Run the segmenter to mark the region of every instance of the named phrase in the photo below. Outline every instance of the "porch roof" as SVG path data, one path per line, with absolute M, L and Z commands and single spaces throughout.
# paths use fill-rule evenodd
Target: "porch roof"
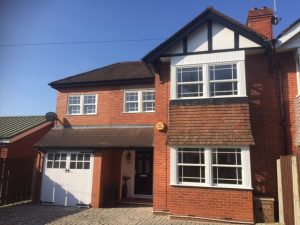
M 43 137 L 35 146 L 35 147 L 39 149 L 68 148 L 114 148 L 149 147 L 153 147 L 153 127 L 145 126 L 147 127 L 114 127 L 92 128 L 87 127 L 67 128 L 54 128 Z

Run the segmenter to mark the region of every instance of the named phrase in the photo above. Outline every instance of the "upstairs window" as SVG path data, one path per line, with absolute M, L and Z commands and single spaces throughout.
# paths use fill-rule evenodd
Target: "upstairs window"
M 68 114 L 72 115 L 76 115 L 80 114 L 80 109 L 81 105 L 80 100 L 81 100 L 80 98 L 82 97 L 78 96 L 69 96 L 68 103 Z
M 95 114 L 96 112 L 96 96 L 94 95 L 86 95 L 84 96 L 83 109 L 83 113 L 86 114 Z
M 153 90 L 129 90 L 124 92 L 124 111 L 127 112 L 133 113 L 144 112 L 154 112 L 155 110 L 155 91 Z
M 178 68 L 177 71 L 177 83 L 178 97 L 181 98 L 198 97 L 202 97 L 203 95 L 203 74 L 202 67 L 191 67 L 189 68 Z
M 209 66 L 209 83 L 210 95 L 211 97 L 220 96 L 233 96 L 238 94 L 238 88 L 237 71 L 236 64 L 229 64 L 225 65 L 215 65 Z
M 190 99 L 215 98 L 246 97 L 245 60 L 245 51 L 229 51 L 227 52 L 214 53 L 194 55 L 177 56 L 171 57 L 171 74 L 170 83 L 171 81 L 170 93 L 171 99 Z
M 206 65 L 195 67 L 181 67 L 176 69 L 177 87 L 177 98 L 192 98 L 215 97 L 221 97 L 234 96 L 238 95 L 238 87 L 237 68 L 237 64 L 223 64 L 221 65 Z M 206 73 L 203 72 L 203 66 L 205 69 Z M 203 82 L 205 78 L 206 82 Z
M 145 112 L 153 112 L 155 109 L 155 92 L 152 90 L 148 91 L 143 91 L 142 93 L 142 97 L 143 99 L 142 98 L 143 110 Z
M 125 111 L 128 112 L 138 112 L 139 110 L 139 92 L 137 91 L 129 91 L 125 93 Z
M 71 115 L 83 115 L 96 114 L 97 99 L 97 95 L 70 95 L 68 98 L 68 114 Z

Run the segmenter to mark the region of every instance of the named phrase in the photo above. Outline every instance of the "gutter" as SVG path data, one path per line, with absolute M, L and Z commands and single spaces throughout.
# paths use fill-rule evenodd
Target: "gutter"
M 0 144 L 9 144 L 10 142 L 10 140 L 8 139 L 0 139 Z

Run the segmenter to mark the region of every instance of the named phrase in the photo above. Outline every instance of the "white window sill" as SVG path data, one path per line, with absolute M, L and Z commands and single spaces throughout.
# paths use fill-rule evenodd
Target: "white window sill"
M 125 114 L 135 114 L 148 113 L 153 113 L 156 111 L 140 111 L 142 112 L 138 111 L 136 112 L 122 112 Z
M 68 116 L 95 116 L 99 114 L 96 113 L 94 114 L 65 114 Z
M 195 184 L 191 183 L 187 184 L 171 183 L 170 182 L 170 186 L 181 187 L 191 187 L 204 188 L 208 188 L 225 189 L 234 189 L 249 190 L 249 191 L 254 189 L 252 187 L 236 186 L 228 186 L 230 185 L 222 186 L 211 186 L 203 184 L 199 185 L 200 184 Z
M 178 98 L 174 98 L 169 100 L 182 100 L 197 99 L 213 99 L 228 98 L 234 98 L 249 97 L 246 95 L 236 95 L 234 96 L 224 96 L 208 97 L 194 97 Z M 298 96 L 300 96 L 299 94 Z

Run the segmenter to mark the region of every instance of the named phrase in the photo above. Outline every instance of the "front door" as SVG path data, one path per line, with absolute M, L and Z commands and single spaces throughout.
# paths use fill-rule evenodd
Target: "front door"
M 153 177 L 153 151 L 136 151 L 135 158 L 135 184 L 134 193 L 137 195 L 152 195 Z

